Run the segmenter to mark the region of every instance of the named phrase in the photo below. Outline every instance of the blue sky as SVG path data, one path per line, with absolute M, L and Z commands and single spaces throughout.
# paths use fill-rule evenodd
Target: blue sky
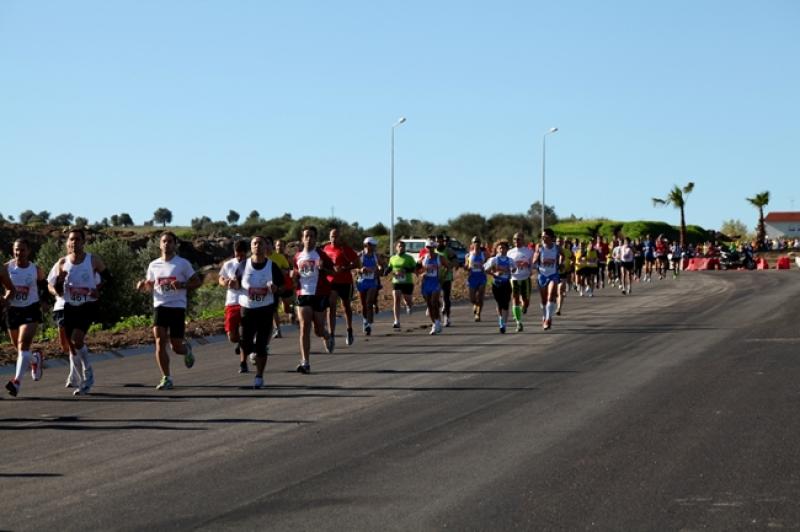
M 463 212 L 523 212 L 541 196 L 542 134 L 555 125 L 560 132 L 547 137 L 547 201 L 562 216 L 678 221 L 677 210 L 652 207 L 651 196 L 663 196 L 674 184 L 697 183 L 687 206 L 687 222 L 717 229 L 725 219 L 738 218 L 752 228 L 757 213 L 744 199 L 765 189 L 772 193 L 771 210 L 800 210 L 800 104 L 800 3 L 792 0 L 746 1 L 381 2 L 167 1 L 0 1 L 0 213 L 17 215 L 25 209 L 86 216 L 92 221 L 127 211 L 140 224 L 161 206 L 170 208 L 178 225 L 202 215 L 222 220 L 230 209 L 270 217 L 282 214 L 336 216 L 368 226 L 389 220 L 390 128 L 400 115 L 409 120 L 396 130 L 396 216 L 442 222 Z

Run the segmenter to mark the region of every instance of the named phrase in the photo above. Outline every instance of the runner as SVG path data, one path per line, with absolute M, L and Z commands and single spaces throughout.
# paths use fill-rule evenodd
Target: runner
M 481 241 L 478 236 L 474 236 L 471 242 L 470 249 L 465 259 L 465 267 L 468 272 L 467 285 L 468 287 L 469 299 L 473 306 L 473 314 L 475 323 L 481 321 L 481 315 L 484 302 L 487 277 L 484 268 L 487 258 L 485 250 L 481 246 Z
M 554 243 L 554 233 L 552 229 L 546 227 L 542 233 L 542 241 L 535 253 L 533 262 L 538 268 L 538 275 L 537 279 L 540 293 L 542 314 L 542 326 L 545 331 L 552 327 L 552 318 L 556 305 L 557 288 L 560 281 L 559 272 L 562 262 L 561 248 Z
M 641 282 L 643 278 L 644 256 L 644 247 L 640 239 L 634 239 L 632 246 L 634 254 L 634 264 L 633 279 L 637 281 L 637 282 Z
M 667 239 L 662 234 L 657 237 L 655 244 L 655 252 L 657 264 L 656 265 L 659 276 L 659 280 L 663 280 L 669 267 Z
M 31 352 L 31 345 L 38 326 L 42 321 L 42 309 L 43 299 L 40 295 L 47 285 L 43 273 L 40 268 L 29 260 L 30 246 L 26 239 L 20 238 L 15 241 L 12 248 L 14 258 L 6 263 L 3 268 L 3 281 L 10 280 L 11 287 L 6 287 L 4 298 L 10 305 L 7 311 L 7 326 L 13 346 L 17 352 L 16 371 L 14 377 L 5 385 L 10 395 L 17 396 L 20 390 L 22 377 L 30 365 L 32 380 L 37 381 L 42 377 L 43 363 L 42 354 L 38 351 Z
M 377 240 L 372 237 L 366 237 L 363 242 L 364 248 L 359 256 L 360 261 L 362 266 L 358 272 L 357 285 L 362 313 L 362 328 L 365 335 L 370 337 L 374 318 L 374 302 L 377 297 L 378 287 L 378 280 L 380 276 L 380 263 L 379 258 L 376 252 Z
M 240 366 L 239 373 L 248 373 L 248 366 L 246 356 L 241 350 L 240 339 L 241 312 L 240 297 L 243 293 L 241 287 L 241 281 L 244 265 L 246 259 L 248 246 L 246 240 L 237 240 L 234 245 L 234 257 L 224 262 L 219 272 L 218 281 L 219 285 L 226 288 L 224 323 L 225 331 L 229 341 L 235 345 L 235 352 L 240 358 Z
M 591 242 L 581 241 L 576 252 L 574 257 L 579 296 L 583 297 L 585 291 L 591 297 L 592 290 L 594 286 L 593 280 L 590 274 L 590 267 L 588 254 L 591 250 L 597 257 L 597 251 L 592 246 Z
M 296 318 L 292 310 L 294 296 L 294 292 L 289 275 L 291 269 L 289 257 L 285 254 L 285 243 L 281 240 L 275 241 L 274 251 L 268 255 L 271 261 L 277 265 L 283 274 L 284 281 L 284 285 L 279 286 L 276 296 L 276 306 L 274 316 L 275 330 L 274 328 L 273 338 L 282 338 L 281 322 L 279 312 L 279 306 L 282 305 L 282 309 L 284 313 L 290 316 L 290 321 L 295 324 Z
M 620 269 L 620 283 L 622 294 L 630 295 L 631 291 L 632 277 L 634 269 L 634 251 L 629 237 L 625 237 L 619 247 Z
M 451 295 L 454 270 L 457 264 L 457 258 L 456 254 L 449 246 L 450 237 L 440 233 L 437 237 L 437 245 L 436 252 L 441 255 L 446 259 L 448 266 L 441 280 L 442 293 L 443 303 L 441 312 L 443 317 L 444 327 L 451 327 Z
M 683 252 L 679 242 L 674 240 L 670 249 L 671 251 L 671 264 L 673 272 L 673 278 L 676 279 L 679 275 L 680 272 Z
M 556 244 L 562 249 L 563 261 L 559 270 L 560 280 L 558 290 L 556 315 L 560 316 L 563 302 L 567 295 L 569 287 L 575 272 L 574 257 L 571 240 L 567 239 L 562 242 L 561 238 L 557 238 Z
M 268 257 L 272 251 L 272 240 L 268 237 L 256 236 L 251 239 L 251 257 L 245 261 L 241 278 L 242 290 L 240 294 L 242 337 L 241 343 L 243 356 L 255 354 L 256 373 L 253 385 L 254 389 L 259 389 L 264 385 L 263 374 L 266 366 L 272 332 L 274 313 L 277 308 L 277 293 L 285 284 L 281 268 Z
M 333 272 L 327 275 L 327 281 L 331 284 L 330 299 L 328 310 L 328 326 L 331 336 L 335 338 L 337 302 L 341 299 L 344 312 L 347 331 L 346 338 L 346 345 L 352 345 L 354 341 L 352 322 L 352 309 L 353 283 L 352 270 L 360 268 L 358 256 L 354 250 L 342 242 L 337 228 L 332 228 L 329 234 L 330 242 L 323 249 L 333 262 Z
M 649 233 L 645 238 L 643 245 L 645 265 L 644 272 L 644 282 L 652 282 L 652 275 L 656 259 L 655 256 L 655 245 Z
M 524 243 L 524 233 L 518 232 L 513 235 L 514 247 L 507 251 L 507 256 L 512 260 L 513 264 L 511 271 L 511 288 L 513 300 L 512 313 L 516 323 L 516 332 L 523 331 L 522 315 L 526 313 L 530 303 L 531 287 L 531 279 L 534 251 Z
M 484 267 L 485 271 L 493 277 L 492 291 L 496 304 L 498 319 L 499 333 L 505 334 L 507 324 L 509 305 L 512 293 L 511 282 L 511 273 L 514 268 L 514 262 L 508 255 L 509 245 L 507 240 L 500 240 L 494 244 L 495 255 L 487 260 Z
M 330 257 L 323 251 L 317 248 L 317 229 L 313 226 L 305 226 L 302 231 L 302 249 L 296 253 L 293 259 L 291 276 L 295 283 L 297 298 L 297 311 L 300 330 L 299 339 L 301 360 L 296 369 L 297 373 L 310 374 L 310 334 L 313 325 L 315 335 L 323 339 L 326 352 L 332 353 L 335 346 L 333 335 L 328 332 L 325 327 L 325 313 L 331 299 L 331 287 L 327 280 L 327 276 L 334 273 L 334 264 Z
M 421 257 L 417 264 L 417 270 L 422 276 L 422 282 L 421 291 L 426 303 L 429 317 L 432 324 L 430 335 L 438 334 L 442 332 L 440 300 L 442 289 L 441 281 L 446 275 L 449 268 L 449 264 L 445 256 L 435 252 L 437 246 L 437 242 L 433 240 L 429 240 L 426 245 L 428 251 L 425 255 Z
M 155 341 L 155 357 L 162 376 L 156 390 L 170 390 L 174 386 L 170 369 L 170 360 L 166 344 L 170 344 L 173 352 L 183 356 L 186 368 L 192 368 L 195 361 L 191 346 L 184 338 L 188 290 L 197 288 L 202 284 L 202 280 L 192 267 L 189 261 L 177 255 L 177 236 L 170 231 L 164 231 L 159 240 L 161 256 L 150 263 L 146 273 L 146 277 L 137 284 L 138 291 L 152 291 L 154 309 L 152 329 Z
M 594 248 L 597 252 L 597 271 L 593 272 L 595 280 L 594 285 L 597 289 L 605 288 L 606 274 L 606 268 L 610 250 L 609 245 L 602 236 L 597 235 L 595 242 Z
M 416 268 L 416 263 L 411 255 L 406 253 L 406 247 L 404 242 L 398 241 L 395 246 L 397 253 L 390 258 L 387 271 L 387 275 L 392 275 L 393 303 L 393 329 L 400 329 L 400 307 L 401 301 L 404 301 L 409 313 L 413 305 L 413 289 L 414 287 L 412 275 Z
M 97 255 L 85 252 L 86 232 L 81 228 L 74 228 L 68 234 L 66 245 L 67 255 L 58 260 L 55 266 L 56 274 L 49 286 L 51 293 L 64 298 L 64 328 L 70 344 L 70 362 L 76 366 L 78 379 L 73 395 L 86 395 L 94 384 L 94 377 L 88 354 L 88 348 L 85 344 L 85 337 L 91 325 L 96 320 L 99 294 L 102 284 L 110 280 L 110 276 L 102 259 Z M 101 282 L 97 282 L 98 273 Z

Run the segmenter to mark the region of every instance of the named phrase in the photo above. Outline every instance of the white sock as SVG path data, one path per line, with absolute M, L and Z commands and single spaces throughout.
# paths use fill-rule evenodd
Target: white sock
M 17 362 L 16 366 L 15 381 L 20 382 L 22 381 L 22 377 L 28 369 L 30 363 L 31 355 L 30 351 L 26 351 L 20 350 L 18 353 Z
M 81 380 L 79 376 L 80 374 L 76 362 L 76 358 L 74 354 L 70 352 L 68 356 L 70 364 L 69 374 L 68 378 L 70 382 L 74 384 L 78 384 Z
M 547 319 L 547 314 L 546 307 L 545 305 L 540 303 L 540 306 L 543 318 L 546 319 Z
M 84 371 L 91 370 L 91 365 L 89 361 L 88 352 L 88 348 L 85 344 L 76 352 L 81 361 L 83 366 Z
M 547 304 L 547 318 L 548 320 L 552 319 L 553 314 L 556 307 L 556 304 L 551 302 Z

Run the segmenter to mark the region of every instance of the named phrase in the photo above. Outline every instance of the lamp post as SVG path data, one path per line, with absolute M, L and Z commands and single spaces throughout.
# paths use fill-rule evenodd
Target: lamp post
M 391 126 L 391 155 L 390 188 L 390 231 L 389 254 L 391 256 L 395 240 L 394 237 L 395 213 L 394 215 L 394 172 L 395 168 L 394 159 L 394 133 L 396 128 L 406 122 L 406 117 L 401 117 Z
M 545 229 L 545 171 L 546 149 L 546 137 L 558 131 L 558 127 L 553 127 L 548 130 L 543 136 L 542 147 L 542 193 L 541 216 L 541 230 Z

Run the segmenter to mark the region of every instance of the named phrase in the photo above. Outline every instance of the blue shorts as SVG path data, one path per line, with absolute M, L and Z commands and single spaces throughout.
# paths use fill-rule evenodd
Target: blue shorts
M 487 278 L 486 273 L 482 272 L 470 272 L 468 277 L 467 284 L 470 289 L 476 289 L 487 284 Z
M 378 286 L 377 280 L 373 278 L 374 279 L 359 279 L 357 282 L 357 290 L 360 292 L 365 292 L 373 288 L 377 288 Z
M 421 290 L 422 288 L 422 296 L 429 296 L 442 290 L 438 277 L 425 277 L 423 280 Z
M 547 276 L 542 274 L 538 275 L 538 284 L 540 288 L 545 288 L 548 284 L 552 282 L 558 285 L 560 281 L 560 277 L 558 273 Z

